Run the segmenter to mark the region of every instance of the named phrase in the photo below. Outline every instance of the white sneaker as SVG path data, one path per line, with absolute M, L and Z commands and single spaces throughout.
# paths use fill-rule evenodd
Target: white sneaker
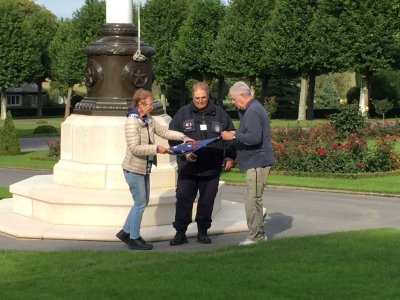
M 265 234 L 264 237 L 258 240 L 254 240 L 250 238 L 247 238 L 243 241 L 239 243 L 239 246 L 243 246 L 250 245 L 258 243 L 256 242 L 264 241 L 268 240 L 267 236 Z
M 256 243 L 257 242 L 252 239 L 248 238 L 245 239 L 245 240 L 239 243 L 239 246 L 244 246 L 251 245 Z

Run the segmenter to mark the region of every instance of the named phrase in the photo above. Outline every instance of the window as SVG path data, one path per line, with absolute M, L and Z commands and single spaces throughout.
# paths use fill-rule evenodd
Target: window
M 22 99 L 21 95 L 7 95 L 7 106 L 21 106 L 22 104 Z
M 37 95 L 29 95 L 28 98 L 29 102 L 31 106 L 31 107 L 36 108 L 37 108 Z

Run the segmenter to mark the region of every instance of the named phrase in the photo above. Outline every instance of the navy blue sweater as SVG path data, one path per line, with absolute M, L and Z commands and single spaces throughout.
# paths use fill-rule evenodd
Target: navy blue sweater
M 239 110 L 240 124 L 236 134 L 236 139 L 237 159 L 240 170 L 244 171 L 251 168 L 270 166 L 275 162 L 274 157 L 268 116 L 263 106 L 256 99 L 251 99 L 244 110 Z
M 234 126 L 228 114 L 223 110 L 209 101 L 207 107 L 201 111 L 196 108 L 192 102 L 179 109 L 173 118 L 169 125 L 169 129 L 182 132 L 189 137 L 195 140 L 201 140 L 211 138 L 218 137 L 223 130 L 234 130 Z M 215 176 L 220 174 L 224 156 L 235 159 L 236 153 L 232 142 L 224 142 L 222 139 L 212 143 L 196 152 L 197 158 L 197 162 L 189 162 L 185 160 L 185 156 L 177 156 L 178 171 L 182 174 L 201 176 Z M 169 141 L 170 146 L 174 146 L 180 142 Z

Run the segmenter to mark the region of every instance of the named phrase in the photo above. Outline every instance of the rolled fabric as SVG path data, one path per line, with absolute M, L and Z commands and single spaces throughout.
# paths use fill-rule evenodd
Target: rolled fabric
M 170 154 L 179 155 L 191 152 L 194 152 L 200 149 L 205 147 L 211 143 L 220 139 L 220 135 L 219 137 L 202 140 L 197 141 L 193 142 L 182 143 L 175 146 L 169 148 L 170 152 Z

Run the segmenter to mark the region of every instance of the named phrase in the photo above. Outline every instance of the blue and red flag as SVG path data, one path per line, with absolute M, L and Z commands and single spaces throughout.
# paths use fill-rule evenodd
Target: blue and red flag
M 170 154 L 173 154 L 178 155 L 196 151 L 200 149 L 205 147 L 211 143 L 216 141 L 220 139 L 220 135 L 219 137 L 202 140 L 192 142 L 182 143 L 175 146 L 169 148 L 170 152 Z

